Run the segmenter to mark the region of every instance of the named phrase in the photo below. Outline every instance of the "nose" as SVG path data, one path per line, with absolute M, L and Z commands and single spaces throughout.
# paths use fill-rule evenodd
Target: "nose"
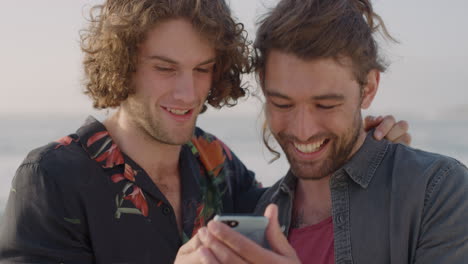
M 190 104 L 194 102 L 196 98 L 195 87 L 195 85 L 193 73 L 189 72 L 184 72 L 180 74 L 179 74 L 177 79 L 176 81 L 175 88 L 173 94 L 174 99 L 181 102 L 188 104 Z
M 315 135 L 319 134 L 319 127 L 316 116 L 314 114 L 306 105 L 302 107 L 298 108 L 296 112 L 291 119 L 290 126 L 290 133 L 302 142 L 305 142 Z

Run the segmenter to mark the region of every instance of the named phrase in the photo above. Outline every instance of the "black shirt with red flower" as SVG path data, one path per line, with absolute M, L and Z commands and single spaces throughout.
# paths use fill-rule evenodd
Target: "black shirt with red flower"
M 102 124 L 91 117 L 76 133 L 32 151 L 22 163 L 16 173 L 0 230 L 0 262 L 47 263 L 172 263 L 180 246 L 189 239 L 217 213 L 245 212 L 252 210 L 256 202 L 246 203 L 244 197 L 259 197 L 262 191 L 254 176 L 229 149 L 219 139 L 197 128 L 191 141 L 182 147 L 179 160 L 182 194 L 181 199 L 183 227 L 182 236 L 178 230 L 175 215 L 169 202 L 143 169 L 121 151 Z

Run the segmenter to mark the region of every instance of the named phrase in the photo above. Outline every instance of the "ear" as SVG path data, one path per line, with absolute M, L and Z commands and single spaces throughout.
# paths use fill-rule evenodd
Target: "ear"
M 366 109 L 369 108 L 377 92 L 380 80 L 380 73 L 378 70 L 374 69 L 369 72 L 367 76 L 367 83 L 365 87 L 363 88 L 361 106 L 362 109 Z

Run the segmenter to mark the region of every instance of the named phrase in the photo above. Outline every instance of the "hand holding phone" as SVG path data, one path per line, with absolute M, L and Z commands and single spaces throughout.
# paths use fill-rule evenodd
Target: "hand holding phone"
M 278 219 L 278 209 L 276 205 L 270 204 L 266 209 L 264 214 L 267 219 L 261 217 L 241 215 L 226 215 L 218 216 L 205 227 L 201 228 L 196 236 L 200 241 L 205 249 L 209 250 L 215 260 L 217 259 L 219 263 L 229 263 L 233 262 L 245 263 L 266 263 L 297 264 L 301 263 L 294 249 L 288 242 L 281 229 Z M 266 238 L 268 234 L 268 247 L 264 249 Z M 239 231 L 237 234 L 233 229 Z M 202 252 L 198 250 L 194 252 Z
M 263 247 L 268 248 L 268 244 L 265 235 L 265 231 L 268 224 L 268 218 L 261 216 L 239 215 L 217 215 L 214 217 L 214 221 L 222 222 L 229 226 L 233 229 L 247 237 Z

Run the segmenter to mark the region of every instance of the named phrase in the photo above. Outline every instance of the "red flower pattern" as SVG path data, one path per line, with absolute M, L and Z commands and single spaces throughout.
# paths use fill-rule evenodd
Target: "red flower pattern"
M 192 235 L 192 237 L 196 235 L 198 231 L 201 227 L 205 226 L 205 219 L 201 214 L 205 206 L 205 204 L 204 203 L 200 203 L 198 206 L 197 210 L 196 215 L 197 216 L 194 224 Z
M 143 216 L 144 215 L 146 218 L 148 215 L 148 207 L 147 202 L 142 191 L 138 186 L 134 185 L 133 188 L 133 192 L 122 199 L 129 200 L 134 204 L 136 208 L 140 210 Z
M 200 156 L 200 159 L 203 164 L 205 168 L 208 172 L 212 172 L 215 178 L 219 173 L 225 160 L 225 156 L 223 152 L 223 147 L 221 141 L 217 140 L 217 139 L 210 142 L 203 137 L 199 137 L 194 139 L 193 137 L 192 142 L 198 151 Z
M 66 137 L 62 137 L 55 142 L 60 143 L 54 148 L 57 149 L 62 146 L 67 146 L 71 144 L 71 142 L 75 142 L 79 140 L 74 140 L 73 138 L 69 136 L 64 136 Z
M 108 150 L 104 152 L 95 159 L 97 162 L 101 162 L 105 160 L 106 160 L 106 164 L 105 164 L 104 168 L 111 168 L 117 165 L 125 164 L 124 163 L 124 159 L 122 154 L 120 150 L 116 144 L 114 142 Z
M 90 137 L 87 142 L 87 147 L 89 147 L 93 144 L 100 139 L 101 139 L 109 135 L 110 134 L 106 131 L 101 131 L 103 132 L 99 132 Z
M 105 164 L 101 166 L 104 168 L 111 168 L 117 165 L 125 164 L 123 175 L 122 173 L 118 173 L 111 176 L 112 182 L 117 183 L 121 181 L 126 179 L 134 183 L 137 172 L 128 164 L 126 164 L 122 153 L 116 144 L 112 142 L 112 145 L 105 151 L 101 153 L 96 153 L 97 157 L 94 160 L 100 163 L 105 161 Z M 131 201 L 134 205 L 145 217 L 148 216 L 148 206 L 142 190 L 137 186 L 133 184 L 133 189 L 132 193 L 121 198 Z M 102 131 L 97 133 L 96 133 L 87 140 L 87 148 L 94 144 L 101 139 L 109 136 L 108 131 Z
M 122 180 L 127 179 L 133 182 L 135 182 L 135 175 L 138 173 L 132 169 L 134 168 L 127 164 L 125 164 L 125 169 L 124 174 L 114 174 L 111 178 L 114 183 L 120 182 Z
M 199 158 L 204 168 L 212 177 L 218 177 L 223 167 L 226 157 L 232 161 L 233 156 L 229 148 L 222 142 L 216 138 L 212 139 L 201 136 L 192 138 L 192 142 L 199 154 Z M 96 153 L 95 160 L 100 163 L 105 161 L 102 168 L 111 168 L 117 165 L 125 164 L 124 172 L 115 174 L 111 176 L 112 182 L 117 183 L 126 179 L 135 184 L 137 172 L 129 165 L 125 161 L 122 153 L 116 144 L 112 142 L 112 145 L 105 151 L 101 153 Z M 131 193 L 120 197 L 120 199 L 129 201 L 140 211 L 143 216 L 147 217 L 149 212 L 148 203 L 141 188 L 133 184 Z M 211 217 L 212 213 L 208 213 L 206 210 L 212 211 L 212 207 L 211 202 L 208 206 L 203 198 L 203 202 L 199 203 L 196 212 L 196 216 L 192 236 L 196 234 L 201 227 L 205 226 L 207 217 Z M 90 137 L 87 141 L 87 148 L 102 139 L 111 135 L 106 131 L 101 131 Z M 69 145 L 73 139 L 68 137 L 58 140 L 61 145 Z M 158 207 L 162 205 L 162 201 L 159 201 L 157 205 Z M 201 173 L 204 173 L 202 169 Z

